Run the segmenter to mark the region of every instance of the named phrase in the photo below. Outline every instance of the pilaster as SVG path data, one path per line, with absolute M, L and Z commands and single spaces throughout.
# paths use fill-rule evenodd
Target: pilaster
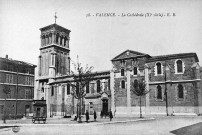
M 114 112 L 115 112 L 115 99 L 114 86 L 114 73 L 113 69 L 110 73 L 110 83 L 111 97 L 111 111 Z
M 131 80 L 130 79 L 130 70 L 128 70 L 126 71 L 127 77 L 127 107 L 131 107 L 131 98 L 130 85 Z

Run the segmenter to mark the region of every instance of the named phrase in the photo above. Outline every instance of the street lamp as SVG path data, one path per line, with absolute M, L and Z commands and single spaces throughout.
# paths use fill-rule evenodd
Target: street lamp
M 169 65 L 168 65 L 166 61 L 165 62 L 165 69 L 164 67 L 165 77 L 164 75 L 165 79 L 164 78 L 165 82 L 165 93 L 166 107 L 166 112 L 167 116 L 169 116 L 168 111 L 168 104 L 167 91 L 167 71 L 170 71 L 171 69 Z

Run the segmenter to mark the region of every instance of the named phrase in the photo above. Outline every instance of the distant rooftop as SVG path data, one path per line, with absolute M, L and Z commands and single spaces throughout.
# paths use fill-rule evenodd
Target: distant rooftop
M 196 53 L 180 53 L 176 54 L 171 54 L 165 55 L 153 56 L 146 61 L 149 62 L 157 61 L 160 60 L 158 61 L 170 59 L 183 58 L 191 57 L 195 57 L 197 63 L 198 62 L 199 62 L 198 58 Z
M 36 65 L 26 62 L 17 60 L 14 60 L 10 58 L 9 59 L 7 54 L 5 58 L 1 57 L 0 58 L 1 61 L 5 61 L 10 62 L 17 64 L 29 66 L 34 67 L 36 67 Z

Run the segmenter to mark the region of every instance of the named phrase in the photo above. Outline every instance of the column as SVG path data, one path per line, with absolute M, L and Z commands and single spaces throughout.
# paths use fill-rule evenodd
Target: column
M 41 37 L 41 46 L 43 46 L 43 37 L 41 35 L 40 39 Z
M 69 39 L 66 39 L 66 47 L 69 48 Z
M 111 110 L 114 114 L 115 110 L 115 100 L 114 87 L 114 72 L 115 71 L 111 70 L 110 75 L 110 84 L 111 98 Z
M 45 45 L 49 44 L 48 43 L 48 37 L 46 35 L 45 40 Z
M 64 41 L 65 41 L 63 36 L 62 40 L 62 44 L 64 47 L 65 43 Z
M 49 38 L 49 44 L 52 44 L 52 35 L 50 33 Z
M 130 85 L 130 70 L 128 70 L 126 71 L 127 77 L 127 106 L 128 108 L 131 107 L 131 98 Z
M 55 33 L 52 33 L 52 44 L 55 44 L 55 41 L 56 37 Z
M 41 54 L 38 59 L 38 75 L 41 76 Z
M 58 36 L 58 45 L 60 45 L 60 41 L 61 39 L 60 38 L 62 37 Z

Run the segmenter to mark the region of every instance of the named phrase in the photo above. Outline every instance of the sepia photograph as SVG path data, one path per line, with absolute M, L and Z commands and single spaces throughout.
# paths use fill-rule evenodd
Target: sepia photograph
M 65 134 L 72 135 L 202 135 L 202 43 L 202 1 L 198 0 L 141 0 L 42 0 L 0 0 L 0 135 L 61 135 Z

